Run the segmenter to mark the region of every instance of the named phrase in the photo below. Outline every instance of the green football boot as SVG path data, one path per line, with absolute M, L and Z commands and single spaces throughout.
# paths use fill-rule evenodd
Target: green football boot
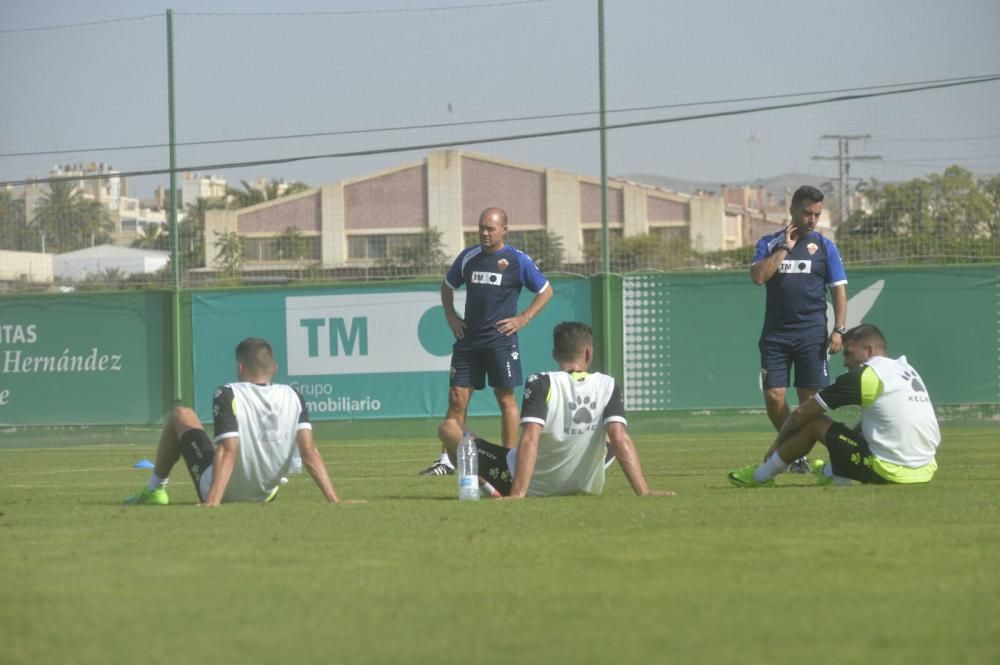
M 810 461 L 810 470 L 814 477 L 818 486 L 827 486 L 833 483 L 832 477 L 828 476 L 824 473 L 824 469 L 827 463 L 823 460 L 818 459 Z
M 774 479 L 761 483 L 755 480 L 753 475 L 758 465 L 749 465 L 742 468 L 735 470 L 729 472 L 727 477 L 732 484 L 738 487 L 750 488 L 769 487 L 774 487 Z
M 123 505 L 169 505 L 169 499 L 166 490 L 162 487 L 151 491 L 148 487 L 144 487 L 140 493 L 129 497 L 123 501 Z

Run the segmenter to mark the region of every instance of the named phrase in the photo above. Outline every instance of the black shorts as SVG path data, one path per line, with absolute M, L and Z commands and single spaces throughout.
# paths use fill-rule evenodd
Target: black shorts
M 206 498 L 200 494 L 201 479 L 205 472 L 212 466 L 215 452 L 215 447 L 205 431 L 201 429 L 190 429 L 181 436 L 179 442 L 180 450 L 195 486 L 196 492 L 202 502 Z
M 833 422 L 827 432 L 824 443 L 829 452 L 830 462 L 834 475 L 870 484 L 886 484 L 890 482 L 874 471 L 872 464 L 875 458 L 871 452 L 867 442 L 861 433 L 855 431 L 838 422 Z
M 516 342 L 482 348 L 465 349 L 455 346 L 452 355 L 450 379 L 450 386 L 471 387 L 476 390 L 485 388 L 487 376 L 490 387 L 512 389 L 521 385 L 522 379 L 520 356 Z
M 486 480 L 503 496 L 509 496 L 512 488 L 512 476 L 507 461 L 508 449 L 480 438 L 475 438 L 478 454 L 478 468 L 480 477 Z

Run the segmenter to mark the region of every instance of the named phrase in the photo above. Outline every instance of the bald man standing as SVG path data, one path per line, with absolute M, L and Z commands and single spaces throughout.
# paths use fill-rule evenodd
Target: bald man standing
M 441 287 L 441 299 L 447 322 L 455 338 L 451 365 L 448 410 L 443 423 L 465 423 L 468 405 L 474 390 L 484 389 L 488 383 L 493 390 L 501 413 L 501 436 L 504 447 L 513 448 L 517 443 L 519 412 L 514 390 L 522 381 L 517 332 L 528 324 L 552 298 L 553 288 L 527 254 L 506 244 L 504 239 L 508 229 L 507 215 L 503 209 L 492 207 L 483 211 L 479 220 L 480 243 L 461 252 L 449 270 Z M 440 460 L 421 472 L 421 475 L 451 475 L 456 471 L 443 448 Z M 454 309 L 454 292 L 464 284 L 467 290 L 464 316 L 459 315 Z M 517 314 L 518 298 L 524 286 L 537 295 L 522 313 Z M 439 437 L 443 443 L 447 440 L 439 427 Z

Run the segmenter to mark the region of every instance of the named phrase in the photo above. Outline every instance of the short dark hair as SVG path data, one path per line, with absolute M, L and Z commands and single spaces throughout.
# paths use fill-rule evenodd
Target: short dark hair
M 817 188 L 807 185 L 803 185 L 796 190 L 792 196 L 791 207 L 796 208 L 802 206 L 803 202 L 807 201 L 811 203 L 821 202 L 825 199 L 823 192 Z
M 255 373 L 270 372 L 273 367 L 274 361 L 272 348 L 266 340 L 259 338 L 245 338 L 236 348 L 236 359 L 248 370 Z
M 882 332 L 875 325 L 862 323 L 848 330 L 843 336 L 842 343 L 869 345 L 884 352 L 888 350 L 886 340 Z
M 562 322 L 555 326 L 553 333 L 553 354 L 556 359 L 562 361 L 572 360 L 580 355 L 586 347 L 593 344 L 593 335 L 591 326 L 581 322 Z

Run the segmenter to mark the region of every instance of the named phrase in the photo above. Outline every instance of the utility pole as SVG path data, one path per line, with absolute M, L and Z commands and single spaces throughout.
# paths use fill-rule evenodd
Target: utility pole
M 881 160 L 882 156 L 872 156 L 868 155 L 851 157 L 849 153 L 849 142 L 853 140 L 864 140 L 872 138 L 870 134 L 860 135 L 849 135 L 827 134 L 821 136 L 821 139 L 834 139 L 838 141 L 838 156 L 813 156 L 812 160 L 836 160 L 839 164 L 838 188 L 839 194 L 839 221 L 842 225 L 847 220 L 849 213 L 849 193 L 850 161 Z
M 748 133 L 747 142 L 749 146 L 750 158 L 750 184 L 752 188 L 755 184 L 754 157 L 754 145 L 760 143 L 760 136 L 758 130 L 752 130 Z

